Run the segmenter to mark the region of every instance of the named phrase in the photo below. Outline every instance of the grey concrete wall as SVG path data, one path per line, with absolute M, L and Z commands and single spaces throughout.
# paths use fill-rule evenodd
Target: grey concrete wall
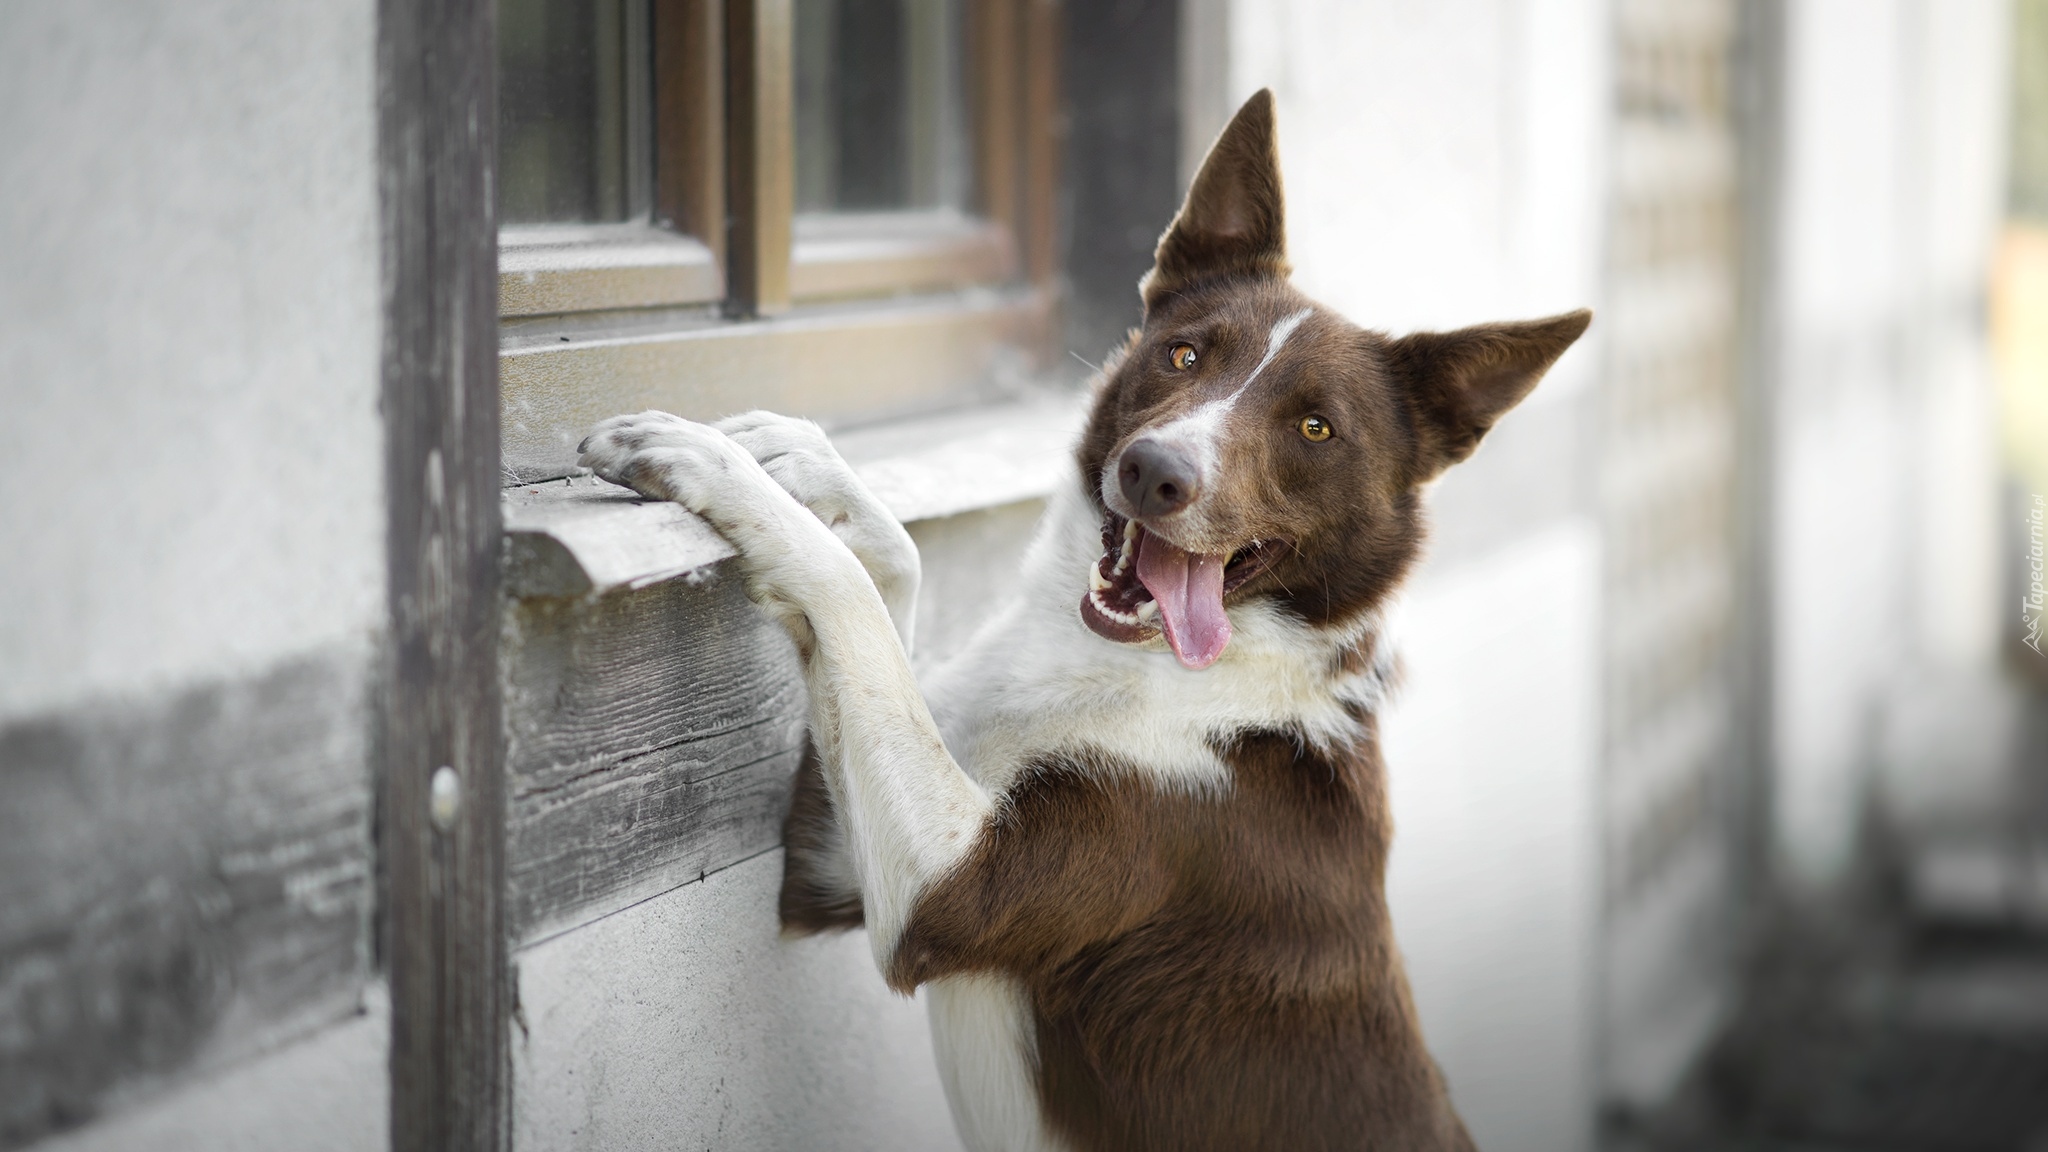
M 0 449 L 0 724 L 10 756 L 0 767 L 0 839 L 8 840 L 7 870 L 50 905 L 7 901 L 0 935 L 0 1144 L 104 1114 L 137 1118 L 85 1130 L 93 1147 L 284 1146 L 307 1133 L 291 1119 L 346 1113 L 334 1147 L 380 1143 L 384 1018 L 357 1013 L 367 969 L 370 684 L 384 601 L 374 23 L 372 0 L 279 5 L 250 0 L 186 0 L 92 5 L 26 0 L 0 13 Z M 204 794 L 213 783 L 230 790 L 216 817 L 187 823 L 123 807 Z M 168 992 L 144 979 L 153 955 L 190 959 L 203 986 Z M 119 1027 L 65 1024 L 60 1005 L 120 1005 Z M 288 859 L 308 850 L 328 867 L 285 890 Z M 342 951 L 308 969 L 285 958 L 308 940 Z M 310 675 L 330 690 L 297 692 Z
M 191 1089 L 164 1094 L 118 1110 L 105 1120 L 36 1145 L 38 1152 L 116 1152 L 201 1149 L 215 1152 L 363 1152 L 388 1146 L 388 1083 L 385 1072 L 389 1029 L 388 1011 L 373 996 L 360 1015 L 285 1044 L 263 1058 L 228 1068 Z
M 244 0 L 90 6 L 32 0 L 0 10 L 0 235 L 0 389 L 5 389 L 0 503 L 10 536 L 36 544 L 0 552 L 0 718 L 23 715 L 96 693 L 129 692 L 261 668 L 316 647 L 365 644 L 382 617 L 381 428 L 378 417 L 378 288 L 372 3 L 348 0 L 285 7 Z

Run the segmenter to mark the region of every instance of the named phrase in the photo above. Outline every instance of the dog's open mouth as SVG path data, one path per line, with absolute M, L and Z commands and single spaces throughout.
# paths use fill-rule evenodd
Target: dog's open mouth
M 1278 539 L 1256 540 L 1227 554 L 1189 553 L 1114 512 L 1107 512 L 1103 528 L 1104 553 L 1090 570 L 1090 590 L 1080 605 L 1083 622 L 1107 639 L 1128 643 L 1142 641 L 1162 632 L 1181 664 L 1190 669 L 1204 669 L 1219 658 L 1231 638 L 1231 625 L 1223 607 L 1224 597 L 1268 567 L 1286 546 Z

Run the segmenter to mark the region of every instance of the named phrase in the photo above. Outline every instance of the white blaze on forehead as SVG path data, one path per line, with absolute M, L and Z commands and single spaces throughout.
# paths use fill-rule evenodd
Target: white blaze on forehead
M 1267 346 L 1263 356 L 1239 385 L 1226 396 L 1205 403 L 1192 412 L 1161 426 L 1150 434 L 1155 440 L 1184 446 L 1192 450 L 1204 477 L 1212 470 L 1218 454 L 1217 445 L 1227 416 L 1236 403 L 1274 360 L 1293 333 L 1313 312 L 1313 308 L 1304 308 L 1277 322 L 1270 331 Z M 1112 470 L 1105 470 L 1102 485 L 1106 501 L 1116 481 Z
M 1266 350 L 1262 358 L 1240 386 L 1227 397 L 1204 406 L 1205 409 L 1219 405 L 1226 410 L 1233 405 L 1275 358 L 1287 340 L 1303 321 L 1312 314 L 1313 308 L 1304 308 L 1278 322 L 1270 331 Z

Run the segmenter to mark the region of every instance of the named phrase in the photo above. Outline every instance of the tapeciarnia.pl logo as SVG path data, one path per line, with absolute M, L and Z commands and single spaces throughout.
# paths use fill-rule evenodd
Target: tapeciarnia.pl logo
M 2022 622 L 2026 632 L 2023 642 L 2039 654 L 2043 654 L 2044 597 L 2048 597 L 2048 593 L 2044 593 L 2044 510 L 2044 497 L 2040 494 L 2034 494 L 2028 516 L 2030 544 L 2028 554 L 2030 577 L 2028 592 L 2022 603 Z

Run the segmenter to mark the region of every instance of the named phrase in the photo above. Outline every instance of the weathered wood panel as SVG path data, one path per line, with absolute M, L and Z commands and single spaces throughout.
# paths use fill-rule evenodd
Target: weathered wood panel
M 796 653 L 785 635 L 754 608 L 728 563 L 706 570 L 705 576 L 597 598 L 566 597 L 519 600 L 508 603 L 503 661 L 510 801 L 508 839 L 510 923 L 515 941 L 530 941 L 588 921 L 774 846 L 803 735 L 805 700 Z
M 806 699 L 796 654 L 787 637 L 748 600 L 729 560 L 684 579 L 602 596 L 535 597 L 508 602 L 503 650 L 510 804 L 508 913 L 515 943 L 529 944 L 596 919 L 777 846 L 790 783 L 803 745 Z M 919 662 L 928 664 L 955 651 L 985 616 L 988 602 L 1008 596 L 1042 505 L 1032 500 L 911 525 L 927 569 L 919 617 Z
M 497 313 L 495 5 L 488 0 L 379 0 L 377 29 L 381 248 L 383 278 L 382 410 L 385 418 L 389 635 L 385 676 L 380 841 L 386 882 L 383 940 L 392 996 L 391 1129 L 394 1152 L 497 1149 L 507 1144 L 510 1002 L 503 904 L 504 805 L 498 663 L 501 528 Z M 442 772 L 458 787 L 436 790 Z
M 837 448 L 883 504 L 904 523 L 929 522 L 1044 498 L 1074 471 L 1071 449 L 1085 412 L 1085 396 L 1053 392 L 1021 401 L 861 428 L 834 437 Z M 577 596 L 643 587 L 679 577 L 734 555 L 732 548 L 700 519 L 672 502 L 644 501 L 629 490 L 590 476 L 507 488 L 503 496 L 507 593 L 519 597 Z
M 210 684 L 144 703 L 109 701 L 0 728 L 0 1148 L 91 1119 L 110 1090 L 150 1079 L 169 1079 L 250 1052 L 290 1030 L 350 1012 L 366 972 L 371 887 L 368 652 L 311 656 L 249 679 Z

